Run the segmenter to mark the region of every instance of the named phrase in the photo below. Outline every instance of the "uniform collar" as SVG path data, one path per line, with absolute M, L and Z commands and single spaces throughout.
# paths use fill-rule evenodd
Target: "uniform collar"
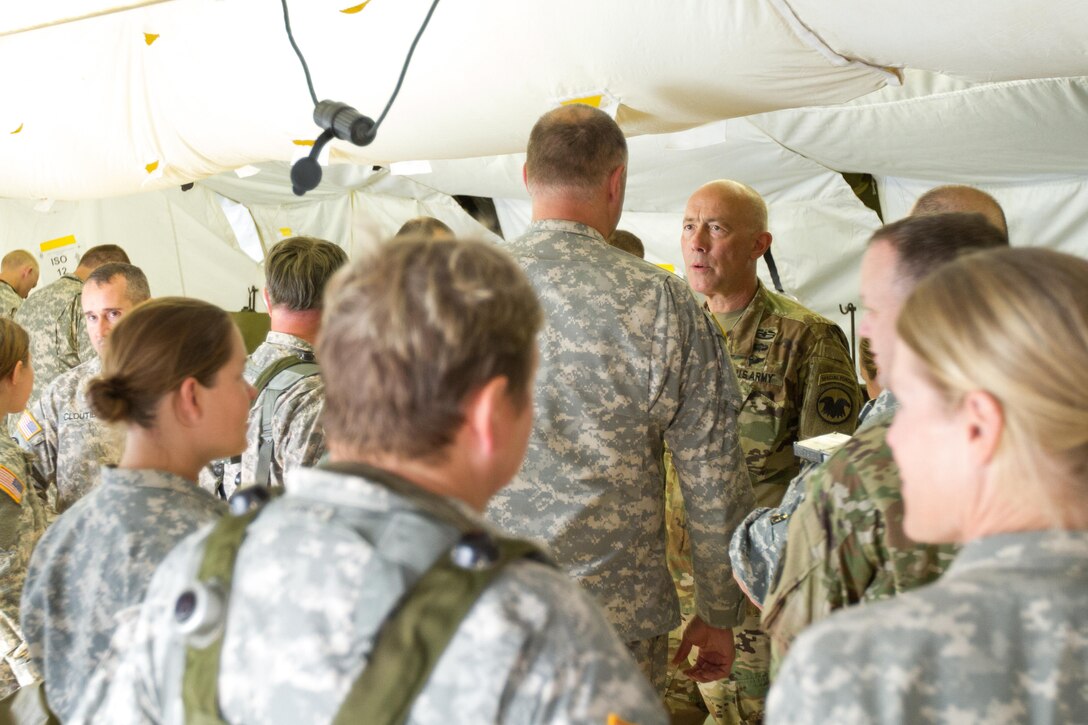
M 173 473 L 151 469 L 128 469 L 110 465 L 106 465 L 101 467 L 101 480 L 102 484 L 169 490 L 185 493 L 189 493 L 195 490 L 200 490 L 193 481 Z
M 946 578 L 977 570 L 1011 569 L 1028 567 L 1034 570 L 1051 570 L 1064 573 L 1075 567 L 1083 573 L 1088 569 L 1088 531 L 1043 530 L 1000 534 L 979 539 L 968 543 L 962 548 L 946 574 Z
M 296 336 L 281 332 L 271 331 L 266 334 L 265 342 L 268 344 L 291 349 L 299 352 L 314 353 L 314 348 L 310 343 Z
M 768 293 L 760 280 L 757 279 L 757 289 L 752 299 L 745 308 L 741 316 L 728 334 L 718 325 L 719 329 L 727 340 L 730 355 L 742 356 L 746 359 L 752 355 L 756 343 L 759 326 L 768 303 Z

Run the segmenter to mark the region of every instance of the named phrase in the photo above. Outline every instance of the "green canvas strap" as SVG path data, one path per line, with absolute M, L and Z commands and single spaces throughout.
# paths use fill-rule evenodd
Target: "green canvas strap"
M 320 368 L 314 360 L 292 355 L 280 359 L 263 370 L 254 383 L 258 398 L 261 400 L 257 423 L 259 428 L 257 464 L 253 484 L 269 487 L 271 480 L 271 464 L 274 452 L 274 439 L 272 433 L 274 410 L 281 394 L 301 380 L 320 373 Z
M 352 687 L 333 721 L 334 725 L 351 725 L 364 719 L 370 725 L 393 725 L 405 722 L 413 704 L 461 623 L 480 596 L 510 562 L 529 557 L 544 560 L 537 546 L 525 541 L 499 538 L 491 540 L 498 546 L 498 559 L 481 569 L 467 569 L 453 562 L 450 556 L 443 553 L 404 596 L 392 615 L 381 627 L 368 663 Z
M 187 646 L 182 691 L 186 724 L 191 725 L 208 725 L 222 723 L 218 703 L 218 677 L 223 634 L 221 630 L 212 642 L 203 648 Z M 249 523 L 257 516 L 261 509 L 257 508 L 240 516 L 225 516 L 218 521 L 206 540 L 203 559 L 198 574 L 198 580 L 205 585 L 215 583 L 223 592 L 230 593 L 235 562 Z

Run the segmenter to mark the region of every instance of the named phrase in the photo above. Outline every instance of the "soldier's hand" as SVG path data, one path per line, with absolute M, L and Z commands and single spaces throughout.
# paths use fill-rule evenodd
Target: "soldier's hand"
M 684 675 L 697 682 L 711 682 L 730 676 L 735 655 L 733 635 L 731 628 L 716 628 L 704 623 L 697 614 L 688 624 L 684 631 L 677 653 L 671 663 L 677 665 L 685 660 L 693 646 L 699 648 L 697 659 L 692 667 L 684 671 Z

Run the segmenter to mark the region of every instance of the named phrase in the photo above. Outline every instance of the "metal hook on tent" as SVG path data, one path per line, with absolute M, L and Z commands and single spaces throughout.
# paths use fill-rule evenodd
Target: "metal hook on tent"
M 841 315 L 849 315 L 851 332 L 850 341 L 850 354 L 852 362 L 856 368 L 856 345 L 855 322 L 855 314 L 858 308 L 851 302 L 844 307 L 841 303 L 838 307 Z

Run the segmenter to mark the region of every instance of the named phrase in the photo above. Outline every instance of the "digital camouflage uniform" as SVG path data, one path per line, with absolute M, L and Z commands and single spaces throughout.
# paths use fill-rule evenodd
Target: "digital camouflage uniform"
M 156 566 L 179 541 L 203 524 L 219 516 L 226 507 L 191 482 L 173 474 L 150 470 L 133 470 L 102 467 L 100 484 L 66 511 L 45 531 L 31 559 L 21 604 L 21 621 L 34 663 L 44 675 L 49 706 L 66 723 L 82 691 L 106 652 L 115 629 L 134 617 Z
M 355 680 L 368 664 L 376 636 L 392 609 L 438 556 L 445 556 L 462 534 L 456 520 L 486 530 L 488 525 L 465 505 L 409 485 L 416 493 L 409 497 L 375 480 L 395 476 L 355 465 L 348 470 L 300 469 L 289 472 L 285 495 L 270 502 L 249 527 L 236 559 L 218 680 L 218 703 L 225 721 L 239 723 L 330 723 Z M 506 723 L 513 725 L 560 723 L 663 725 L 668 720 L 660 702 L 593 601 L 559 570 L 524 558 L 508 564 L 486 588 L 459 626 L 408 712 L 407 723 Z M 178 546 L 157 572 L 138 620 L 133 642 L 104 694 L 101 680 L 90 689 L 78 721 L 120 724 L 134 722 L 185 723 L 180 693 L 186 644 L 175 622 L 174 609 L 179 593 L 192 584 L 209 531 L 207 527 Z M 367 722 L 366 712 L 354 714 L 358 722 Z
M 885 439 L 892 420 L 886 419 L 858 433 L 807 479 L 805 497 L 789 520 L 788 539 L 778 577 L 765 603 L 762 622 L 772 641 L 772 674 L 797 635 L 810 625 L 849 605 L 892 597 L 933 581 L 950 565 L 955 547 L 918 544 L 907 537 L 902 528 L 903 506 L 898 470 Z
M 23 299 L 8 282 L 0 280 L 0 317 L 6 317 L 14 320 L 15 314 L 23 303 Z
M 324 431 L 319 420 L 324 404 L 326 390 L 320 374 L 303 378 L 279 395 L 272 415 L 273 456 L 270 469 L 270 485 L 280 487 L 284 486 L 284 472 L 297 467 L 315 465 L 326 452 Z M 223 493 L 228 498 L 240 483 L 244 486 L 252 484 L 256 477 L 260 432 L 258 418 L 265 395 L 273 394 L 266 390 L 254 400 L 249 417 L 246 449 L 242 456 L 240 465 L 223 459 Z M 259 378 L 262 372 L 284 357 L 303 355 L 312 356 L 314 352 L 312 345 L 293 335 L 272 331 L 248 359 L 244 375 L 251 385 Z M 214 493 L 218 482 L 216 475 L 206 468 L 201 475 L 201 487 Z
M 532 283 L 544 309 L 545 323 L 539 337 L 539 369 L 536 377 L 534 426 L 523 466 L 511 484 L 492 499 L 487 515 L 504 529 L 548 544 L 559 565 L 594 595 L 622 639 L 632 642 L 662 637 L 680 621 L 676 590 L 666 562 L 663 445 L 668 443 L 680 474 L 680 486 L 692 509 L 689 533 L 694 557 L 696 610 L 710 626 L 731 627 L 740 621 L 744 599 L 733 580 L 727 554 L 729 535 L 754 503 L 737 436 L 738 388 L 712 322 L 699 308 L 682 279 L 609 245 L 597 231 L 575 221 L 534 221 L 524 236 L 507 246 Z M 664 645 L 659 663 L 641 662 L 647 672 L 664 666 Z
M 81 297 L 83 283 L 76 275 L 66 274 L 50 284 L 32 293 L 23 303 L 13 319 L 29 333 L 31 359 L 35 374 L 32 392 L 27 407 L 31 407 L 48 385 L 61 374 L 97 356 L 86 330 L 86 322 L 83 315 Z
M 775 578 L 782 553 L 786 544 L 790 517 L 804 498 L 807 477 L 815 472 L 820 466 L 808 465 L 790 484 L 780 504 L 775 508 L 760 507 L 750 513 L 733 534 L 730 549 L 730 556 L 735 575 L 754 603 L 762 607 Z M 871 403 L 865 420 L 859 423 L 858 432 L 880 422 L 889 422 L 899 405 L 889 390 L 885 390 Z
M 87 401 L 85 393 L 90 380 L 101 373 L 101 360 L 97 356 L 58 377 L 42 394 L 37 403 L 27 409 L 18 420 L 16 438 L 20 445 L 34 456 L 33 464 L 37 478 L 47 487 L 55 487 L 55 512 L 62 513 L 80 498 L 97 485 L 101 465 L 114 465 L 119 462 L 124 449 L 125 437 L 124 427 L 99 420 Z
M 890 600 L 841 611 L 803 634 L 791 649 L 768 699 L 769 722 L 793 725 L 808 723 L 1079 723 L 1088 722 L 1088 532 L 1035 532 L 1000 534 L 968 543 L 938 582 Z
M 5 697 L 20 686 L 41 678 L 30 660 L 19 623 L 19 601 L 31 553 L 45 527 L 45 512 L 37 488 L 34 484 L 28 455 L 6 436 L 0 436 L 0 697 Z
M 845 335 L 834 323 L 784 296 L 771 292 L 758 281 L 757 292 L 724 339 L 739 385 L 743 402 L 740 414 L 740 441 L 759 506 L 778 506 L 789 482 L 801 468 L 792 448 L 795 441 L 834 432 L 852 434 L 860 402 L 860 392 Z M 736 659 L 730 679 L 698 685 L 715 721 L 731 723 L 752 723 L 761 721 L 768 680 L 770 644 L 759 626 L 759 609 L 748 603 L 744 622 L 735 632 Z M 674 472 L 669 470 L 669 558 L 680 595 L 682 614 L 686 617 L 691 614 L 690 557 L 682 531 L 686 525 L 682 494 L 676 489 Z M 682 628 L 672 631 L 673 649 L 679 644 Z M 674 679 L 676 689 L 685 687 L 682 673 Z

